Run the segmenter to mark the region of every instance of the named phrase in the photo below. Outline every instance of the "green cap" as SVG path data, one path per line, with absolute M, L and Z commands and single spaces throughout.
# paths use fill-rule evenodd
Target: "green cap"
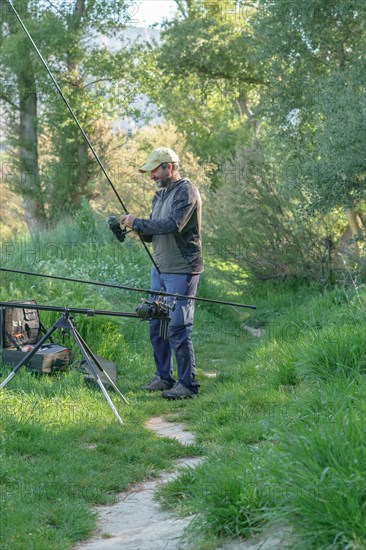
M 160 164 L 168 162 L 169 163 L 179 163 L 179 158 L 177 154 L 171 149 L 166 147 L 161 147 L 152 151 L 149 156 L 145 163 L 139 170 L 139 172 L 143 173 L 152 171 L 156 169 Z

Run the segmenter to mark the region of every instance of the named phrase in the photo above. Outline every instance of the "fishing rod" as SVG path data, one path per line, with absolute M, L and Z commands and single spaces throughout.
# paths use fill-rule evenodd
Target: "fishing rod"
M 137 318 L 142 318 L 135 313 L 126 312 L 122 312 L 107 310 L 97 310 L 86 308 L 73 308 L 65 306 L 59 306 L 36 304 L 24 303 L 17 301 L 18 302 L 6 301 L 0 301 L 0 307 L 8 307 L 22 309 L 29 309 L 43 311 L 54 311 L 64 313 L 69 313 L 73 314 L 77 313 L 84 314 L 88 316 L 95 316 L 99 315 L 108 316 L 120 317 Z
M 126 215 L 129 213 L 125 205 L 117 191 L 104 166 L 74 112 L 47 63 L 38 48 L 29 32 L 17 11 L 10 0 L 7 1 L 31 43 L 35 51 L 39 57 L 46 70 L 53 82 L 57 90 L 65 104 L 81 133 L 85 141 L 92 152 L 94 157 L 111 187 L 115 195 L 123 209 Z M 152 255 L 142 237 L 139 233 L 139 238 L 155 268 L 156 268 L 159 274 L 160 271 Z
M 136 287 L 129 287 L 129 286 L 113 284 L 74 278 L 55 276 L 19 270 L 0 267 L 0 271 L 11 273 L 40 277 L 70 282 L 74 282 L 84 284 L 88 284 L 105 287 L 136 292 L 147 294 L 154 296 L 171 297 L 175 298 L 175 300 L 193 300 L 202 302 L 219 304 L 251 309 L 256 309 L 257 306 L 225 301 L 186 295 L 176 294 L 165 292 L 160 290 L 158 291 Z

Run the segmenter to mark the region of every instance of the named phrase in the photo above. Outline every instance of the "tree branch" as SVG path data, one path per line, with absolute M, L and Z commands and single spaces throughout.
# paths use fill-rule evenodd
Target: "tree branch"
M 186 68 L 189 68 L 198 73 L 204 74 L 213 79 L 232 80 L 234 77 L 228 74 L 216 71 L 212 71 L 203 66 L 196 65 L 195 63 L 189 63 L 189 59 L 186 62 Z M 245 75 L 241 76 L 242 75 L 235 75 L 235 78 L 240 82 L 244 82 L 250 84 L 264 85 L 268 86 L 270 83 L 261 79 Z
M 111 78 L 100 78 L 88 83 L 83 86 L 83 89 L 85 89 L 97 83 L 105 81 L 107 82 L 111 82 Z
M 4 100 L 5 101 L 9 104 L 14 108 L 19 111 L 20 111 L 20 107 L 13 102 L 13 101 L 9 99 L 10 98 L 3 93 L 0 93 L 0 99 Z

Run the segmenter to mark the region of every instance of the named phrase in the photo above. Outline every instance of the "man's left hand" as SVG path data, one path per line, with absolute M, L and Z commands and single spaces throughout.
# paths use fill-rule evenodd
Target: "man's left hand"
M 120 221 L 123 226 L 128 227 L 132 229 L 134 220 L 135 220 L 135 216 L 131 215 L 132 214 L 128 214 L 123 216 L 122 216 Z

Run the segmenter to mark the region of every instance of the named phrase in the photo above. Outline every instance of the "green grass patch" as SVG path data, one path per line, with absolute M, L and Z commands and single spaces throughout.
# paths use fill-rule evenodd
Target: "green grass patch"
M 268 515 L 276 520 L 284 519 L 290 522 L 307 542 L 307 547 L 320 549 L 363 548 L 365 544 L 365 512 L 366 504 L 365 477 L 366 443 L 365 439 L 366 397 L 365 379 L 359 377 L 350 382 L 349 377 L 336 377 L 326 386 L 321 386 L 311 393 L 307 391 L 298 405 L 298 413 L 297 418 L 277 432 L 276 446 L 268 453 L 268 469 L 273 482 L 274 505 Z
M 225 538 L 247 537 L 271 526 L 290 524 L 293 529 L 289 546 L 300 549 L 362 549 L 366 541 L 364 527 L 366 518 L 365 479 L 365 373 L 364 306 L 365 288 L 360 291 L 337 289 L 322 293 L 315 289 L 291 290 L 284 286 L 280 296 L 276 286 L 273 302 L 270 292 L 266 296 L 272 315 L 266 322 L 263 337 L 255 344 L 241 339 L 225 353 L 230 360 L 220 364 L 220 372 L 210 390 L 187 409 L 184 419 L 197 434 L 198 440 L 207 448 L 208 460 L 195 470 L 182 473 L 180 477 L 160 490 L 160 500 L 166 506 L 172 506 L 179 512 L 197 514 L 186 536 L 200 548 L 213 548 Z

